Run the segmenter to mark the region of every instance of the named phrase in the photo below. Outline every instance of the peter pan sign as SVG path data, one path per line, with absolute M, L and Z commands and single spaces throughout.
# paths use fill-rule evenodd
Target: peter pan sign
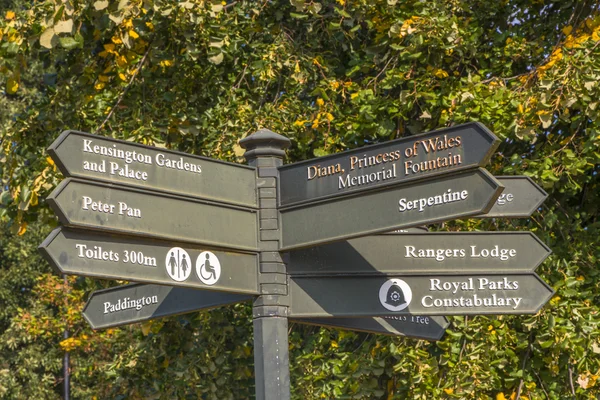
M 139 235 L 169 240 L 179 240 L 240 250 L 257 250 L 257 213 L 255 209 L 221 205 L 210 202 L 130 188 L 72 179 L 63 180 L 47 199 L 62 223 L 69 226 L 94 229 L 116 233 Z

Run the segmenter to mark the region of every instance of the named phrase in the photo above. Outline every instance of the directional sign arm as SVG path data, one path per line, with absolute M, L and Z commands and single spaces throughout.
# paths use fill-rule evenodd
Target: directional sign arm
M 279 167 L 280 177 L 280 205 L 284 207 L 344 196 L 386 186 L 390 186 L 454 172 L 485 166 L 499 144 L 499 139 L 482 124 L 474 122 L 407 137 L 384 143 L 361 147 L 354 150 Z
M 386 317 L 377 317 L 371 318 L 367 317 L 357 318 L 292 318 L 291 321 L 310 325 L 323 326 L 394 336 L 404 336 L 408 337 L 436 341 L 441 339 L 450 323 L 445 317 L 435 316 L 425 317 L 409 315 L 404 316 Z
M 488 172 L 482 169 L 475 169 L 437 178 L 379 190 L 308 205 L 281 209 L 282 241 L 282 250 L 286 251 L 388 231 L 485 213 L 491 208 L 504 187 Z
M 217 291 L 251 294 L 258 294 L 258 258 L 257 254 L 237 253 L 214 249 L 210 250 L 203 246 L 109 234 L 58 227 L 40 245 L 39 250 L 46 260 L 63 274 L 69 274 L 107 279 L 116 279 L 129 281 L 187 287 Z
M 49 146 L 48 152 L 62 173 L 67 177 L 72 177 L 97 180 L 157 191 L 206 199 L 232 204 L 255 207 L 257 203 L 255 177 L 255 168 L 245 165 L 240 165 L 156 147 L 147 146 L 128 141 L 119 140 L 77 131 L 69 130 L 64 132 Z
M 429 232 L 368 236 L 302 249 L 289 251 L 288 273 L 294 276 L 353 275 L 369 275 L 388 274 L 419 275 L 425 272 L 433 274 L 463 274 L 468 271 L 475 272 L 487 271 L 494 273 L 523 273 L 532 272 L 551 254 L 551 250 L 531 232 Z
M 411 314 L 420 315 L 429 315 L 536 314 L 555 292 L 535 274 L 515 275 L 472 274 L 459 276 L 416 276 L 386 277 L 294 277 L 290 278 L 290 317 L 298 318 L 331 317 L 370 317 Z
M 150 320 L 170 316 L 199 311 L 206 311 L 214 308 L 236 303 L 251 300 L 254 296 L 238 294 L 202 291 L 188 288 L 154 285 L 131 284 L 93 292 L 87 302 L 83 310 L 83 315 L 93 329 L 101 329 Z
M 505 218 L 525 218 L 529 217 L 538 209 L 549 195 L 529 177 L 525 176 L 498 176 L 496 177 L 505 187 L 505 189 L 489 212 L 478 216 L 480 218 L 504 217 Z

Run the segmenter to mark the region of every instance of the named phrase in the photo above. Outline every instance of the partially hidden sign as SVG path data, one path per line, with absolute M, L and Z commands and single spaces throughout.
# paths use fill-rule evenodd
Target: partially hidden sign
M 375 145 L 362 147 L 354 150 L 279 167 L 280 179 L 280 206 L 284 207 L 340 196 L 443 174 L 486 165 L 499 143 L 498 138 L 483 125 L 475 122 L 403 138 Z
M 229 248 L 238 250 L 257 251 L 257 213 L 255 209 L 231 206 L 137 189 L 84 181 L 69 178 L 62 181 L 47 199 L 63 225 L 100 230 L 109 232 L 145 236 L 169 240 L 177 240 Z
M 394 336 L 403 336 L 413 338 L 423 339 L 432 341 L 441 339 L 450 323 L 444 316 L 430 316 L 402 315 L 400 316 L 350 318 L 337 317 L 323 318 L 301 318 L 297 319 L 291 318 L 289 322 L 296 322 L 311 325 L 322 326 Z
M 141 188 L 190 196 L 222 202 L 253 207 L 257 206 L 255 178 L 255 168 L 155 147 L 146 146 L 126 141 L 114 139 L 77 131 L 69 130 L 62 133 L 59 137 L 47 150 L 65 177 L 89 178 Z
M 83 315 L 93 329 L 103 329 L 170 316 L 199 311 L 205 311 L 213 308 L 250 300 L 254 296 L 239 294 L 205 291 L 189 288 L 155 285 L 131 284 L 93 292 L 87 302 L 83 310 Z
M 237 253 L 207 248 L 196 245 L 123 236 L 117 236 L 100 232 L 82 231 L 61 227 L 56 229 L 44 240 L 39 249 L 48 262 L 62 273 L 83 276 L 187 287 L 210 290 L 252 294 L 258 294 L 258 258 L 256 254 Z
M 477 217 L 484 218 L 490 218 L 494 217 L 505 218 L 524 218 L 529 217 L 538 209 L 548 196 L 546 192 L 527 176 L 497 176 L 495 177 L 505 188 L 505 189 L 489 212 Z

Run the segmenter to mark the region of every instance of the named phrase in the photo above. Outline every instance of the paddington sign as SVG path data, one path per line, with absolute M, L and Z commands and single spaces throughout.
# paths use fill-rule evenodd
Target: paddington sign
M 219 292 L 203 291 L 190 288 L 158 285 L 131 284 L 93 292 L 87 302 L 83 310 L 83 315 L 93 329 L 100 329 L 107 328 L 192 312 L 209 310 L 213 308 L 250 300 L 254 297 L 249 295 Z

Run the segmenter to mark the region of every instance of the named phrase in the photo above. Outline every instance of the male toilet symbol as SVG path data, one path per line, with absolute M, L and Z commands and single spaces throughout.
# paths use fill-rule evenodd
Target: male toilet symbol
M 196 271 L 199 279 L 204 283 L 208 285 L 212 285 L 216 283 L 220 276 L 221 272 L 221 268 L 220 263 L 216 255 L 209 251 L 205 251 L 199 255 L 196 261 Z
M 412 299 L 412 291 L 406 282 L 400 279 L 388 279 L 381 287 L 379 291 L 379 299 L 382 306 L 391 311 L 400 311 L 408 307 Z
M 171 278 L 176 281 L 179 282 L 185 281 L 189 276 L 191 272 L 190 257 L 188 253 L 183 249 L 178 247 L 174 247 L 169 250 L 166 257 L 165 262 L 166 271 Z

